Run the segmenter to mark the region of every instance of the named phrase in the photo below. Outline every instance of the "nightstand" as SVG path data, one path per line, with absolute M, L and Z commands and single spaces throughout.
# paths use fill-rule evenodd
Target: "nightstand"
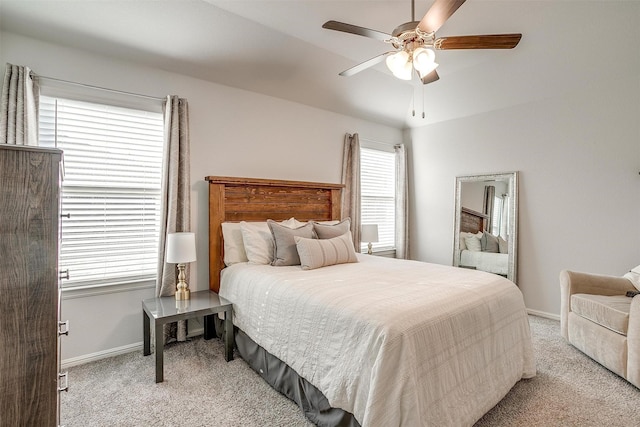
M 215 329 L 213 323 L 213 315 L 217 313 L 224 313 L 225 331 L 224 337 L 226 361 L 233 360 L 233 350 L 234 344 L 232 314 L 232 304 L 210 290 L 193 292 L 189 300 L 177 300 L 172 296 L 146 299 L 142 301 L 143 315 L 143 354 L 146 356 L 151 354 L 150 338 L 151 318 L 153 321 L 155 336 L 156 383 L 163 381 L 163 352 L 164 344 L 162 326 L 169 323 L 204 316 L 204 339 L 212 339 L 215 335 Z

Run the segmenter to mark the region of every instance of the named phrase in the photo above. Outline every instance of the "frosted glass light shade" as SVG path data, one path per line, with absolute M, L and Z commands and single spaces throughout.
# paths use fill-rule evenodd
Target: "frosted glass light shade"
M 412 66 L 409 60 L 409 54 L 405 51 L 400 51 L 396 53 L 387 57 L 386 62 L 387 67 L 389 68 L 396 77 L 405 80 L 411 80 Z
M 418 71 L 421 77 L 423 77 L 431 72 L 437 68 L 439 64 L 435 63 L 435 54 L 433 50 L 420 47 L 415 49 L 413 53 L 413 64 L 414 68 Z
M 362 225 L 361 232 L 361 242 L 378 242 L 378 224 L 366 224 Z
M 166 256 L 166 263 L 174 263 L 178 264 L 196 261 L 196 257 L 195 234 L 190 232 L 181 232 L 177 233 L 170 233 L 167 235 Z

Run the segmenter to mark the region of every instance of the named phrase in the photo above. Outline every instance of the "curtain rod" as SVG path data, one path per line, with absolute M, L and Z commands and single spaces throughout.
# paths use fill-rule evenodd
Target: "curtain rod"
M 39 79 L 49 80 L 63 83 L 67 84 L 105 91 L 127 95 L 150 99 L 160 101 L 164 101 L 167 97 L 158 97 L 140 94 L 124 91 L 106 88 L 98 86 L 87 84 L 70 81 L 56 78 L 39 75 L 32 72 L 32 77 L 35 77 Z

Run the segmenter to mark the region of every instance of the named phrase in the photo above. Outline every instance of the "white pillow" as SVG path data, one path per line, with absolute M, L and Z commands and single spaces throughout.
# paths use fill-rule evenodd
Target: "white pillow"
M 275 244 L 273 236 L 267 222 L 249 222 L 241 221 L 240 226 L 244 249 L 249 263 L 265 265 L 270 264 L 274 260 Z M 294 228 L 296 223 L 294 218 L 280 222 L 280 224 L 290 228 Z
M 350 232 L 347 232 L 340 236 L 328 239 L 311 239 L 298 236 L 294 236 L 302 270 L 309 270 L 332 265 L 347 263 L 358 262 Z
M 224 252 L 224 262 L 227 267 L 234 264 L 248 261 L 247 255 L 244 246 L 240 223 L 224 222 L 222 225 Z
M 471 251 L 475 251 L 480 252 L 481 250 L 481 246 L 480 237 L 479 239 L 477 235 L 472 235 L 464 238 L 467 249 Z
M 462 251 L 467 249 L 465 241 L 465 238 L 468 237 L 473 236 L 473 234 L 468 232 L 460 232 L 459 241 L 460 250 Z
M 630 272 L 626 273 L 623 277 L 631 281 L 635 288 L 639 290 L 640 292 L 640 265 L 634 267 Z

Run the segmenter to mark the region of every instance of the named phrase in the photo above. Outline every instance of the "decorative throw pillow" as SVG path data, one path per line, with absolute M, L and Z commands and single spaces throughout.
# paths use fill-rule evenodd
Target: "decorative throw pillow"
M 294 237 L 301 264 L 303 270 L 309 270 L 337 264 L 358 262 L 353 243 L 351 233 L 348 231 L 340 236 L 328 239 L 310 239 L 297 236 Z
M 485 252 L 498 253 L 499 251 L 499 245 L 497 237 L 485 231 L 482 236 L 480 240 L 481 244 L 481 250 Z
M 274 241 L 273 236 L 267 222 L 249 222 L 241 221 L 240 227 L 244 249 L 249 263 L 262 265 L 271 264 L 274 258 Z M 291 228 L 295 226 L 296 221 L 293 217 L 278 224 Z
M 345 233 L 350 231 L 350 218 L 346 218 L 346 219 L 336 224 L 325 224 L 312 221 L 314 230 L 319 239 L 328 239 L 340 236 Z
M 639 265 L 635 267 L 630 271 L 623 276 L 623 277 L 629 279 L 627 280 L 631 281 L 635 288 L 639 290 L 640 292 L 640 265 Z
M 504 253 L 504 254 L 508 253 L 508 242 L 500 236 L 498 236 L 499 253 Z
M 482 250 L 481 248 L 481 244 L 480 239 L 476 236 L 478 235 L 472 235 L 464 238 L 465 244 L 468 250 L 472 251 L 476 251 L 478 252 Z
M 249 263 L 254 264 L 261 264 L 263 265 L 272 263 L 274 250 L 273 245 L 273 238 L 270 230 L 266 222 L 258 222 L 254 223 L 244 221 L 240 223 L 244 247 Z
M 459 239 L 459 247 L 461 251 L 467 249 L 465 241 L 466 237 L 469 237 L 473 235 L 473 234 L 466 232 L 460 232 Z
M 240 223 L 224 222 L 222 224 L 222 228 L 224 248 L 224 262 L 227 267 L 234 264 L 248 261 L 247 255 L 244 246 L 242 232 Z
M 296 228 L 290 228 L 282 225 L 268 219 L 267 223 L 271 231 L 275 244 L 274 258 L 271 264 L 274 266 L 281 266 L 300 265 L 300 260 L 294 238 L 296 236 L 312 239 L 314 238 L 313 223 L 308 223 L 303 226 Z

